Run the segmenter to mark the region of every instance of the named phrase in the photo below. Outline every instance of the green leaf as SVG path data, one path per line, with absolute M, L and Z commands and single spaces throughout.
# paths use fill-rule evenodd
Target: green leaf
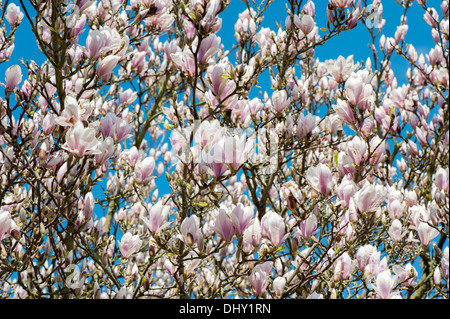
M 328 31 L 328 28 L 323 27 L 319 29 L 322 31 Z
M 231 76 L 228 74 L 222 74 L 221 77 L 223 79 L 227 79 L 225 78 L 231 79 Z

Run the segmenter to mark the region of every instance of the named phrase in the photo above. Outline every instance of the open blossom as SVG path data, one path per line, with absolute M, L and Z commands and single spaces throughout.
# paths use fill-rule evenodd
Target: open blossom
M 132 235 L 132 234 L 128 232 L 123 235 L 121 240 L 119 243 L 119 249 L 121 253 L 124 258 L 128 258 L 130 257 L 140 249 L 142 244 L 142 240 L 139 237 L 139 235 Z
M 250 226 L 254 216 L 253 208 L 249 206 L 244 206 L 243 204 L 239 203 L 232 209 L 232 210 L 230 214 L 230 218 L 233 224 L 235 231 L 237 235 L 242 235 L 246 229 Z
M 102 119 L 100 123 L 100 127 L 99 129 L 105 139 L 109 136 L 113 138 L 116 143 L 121 142 L 128 138 L 131 131 L 132 127 L 125 118 L 121 118 L 110 112 L 109 111 Z
M 439 235 L 439 231 L 433 227 L 431 226 L 426 222 L 420 222 L 418 228 L 418 232 L 421 243 L 425 246 L 429 245 L 431 241 L 432 240 Z
M 294 15 L 294 24 L 306 35 L 307 35 L 312 32 L 315 26 L 315 22 L 313 18 L 310 15 L 306 14 L 304 15 L 303 15 L 301 19 L 296 15 L 295 17 Z
M 316 126 L 316 116 L 310 113 L 305 116 L 302 112 L 298 118 L 297 123 L 297 127 L 296 136 L 300 138 L 307 137 L 313 130 Z
M 373 185 L 368 182 L 366 182 L 362 188 L 356 192 L 353 198 L 354 200 L 355 206 L 360 213 L 373 212 L 377 210 L 381 204 L 384 198 L 385 194 L 385 190 L 383 186 Z
M 312 188 L 326 196 L 330 195 L 332 188 L 332 183 L 333 179 L 331 171 L 328 166 L 325 165 L 321 163 L 315 167 L 310 167 L 306 172 L 306 178 L 308 182 Z
M 264 264 L 256 265 L 258 266 L 254 267 L 250 275 L 249 274 L 248 280 L 253 290 L 257 296 L 263 296 L 263 295 L 266 291 L 267 286 L 269 283 L 269 278 L 270 272 L 272 267 L 271 262 L 265 262 Z
M 355 116 L 353 110 L 349 104 L 345 101 L 340 99 L 338 99 L 336 104 L 332 106 L 332 107 L 341 120 L 347 124 L 352 125 L 354 125 L 356 122 Z
M 340 256 L 336 262 L 334 270 L 334 275 L 333 279 L 336 281 L 345 280 L 351 279 L 351 275 L 356 265 L 356 261 L 352 260 L 350 256 L 345 252 Z
M 416 277 L 417 279 L 418 273 L 415 268 L 410 264 L 412 263 L 408 263 L 404 268 L 398 265 L 394 265 L 392 269 L 395 274 L 399 277 L 399 282 L 406 286 L 410 286 L 414 287 L 416 283 L 415 282 Z
M 377 292 L 377 296 L 382 299 L 390 299 L 392 296 L 392 292 L 395 287 L 396 287 L 398 280 L 398 276 L 394 275 L 392 275 L 390 270 L 386 270 L 380 273 L 379 273 L 376 279 L 376 284 L 374 287 L 375 291 Z
M 66 142 L 63 147 L 63 148 L 67 150 L 73 154 L 77 157 L 82 157 L 86 155 L 96 154 L 100 153 L 97 148 L 98 142 L 96 135 L 97 131 L 93 128 L 85 128 L 83 122 L 77 122 L 66 134 Z
M 361 78 L 357 77 L 351 77 L 346 80 L 345 86 L 345 90 L 346 96 L 349 102 L 354 106 L 358 106 L 363 111 L 367 109 L 369 105 L 370 100 L 373 94 L 373 89 L 371 85 L 363 82 Z
M 134 169 L 136 181 L 139 184 L 143 184 L 149 182 L 153 177 L 153 173 L 155 166 L 155 162 L 154 158 L 150 156 L 141 161 L 138 161 L 135 166 L 135 171 Z

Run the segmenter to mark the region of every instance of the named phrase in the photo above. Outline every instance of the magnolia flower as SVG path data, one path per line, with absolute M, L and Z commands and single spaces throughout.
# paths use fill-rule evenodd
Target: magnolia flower
M 308 136 L 313 130 L 316 126 L 316 116 L 310 113 L 305 116 L 302 112 L 298 118 L 296 136 L 300 138 L 302 138 Z
M 388 232 L 390 236 L 394 242 L 399 242 L 403 238 L 406 233 L 402 231 L 402 224 L 400 220 L 396 219 L 392 222 L 392 223 L 388 231 Z
M 337 104 L 331 106 L 342 121 L 350 125 L 352 125 L 356 123 L 355 115 L 354 114 L 353 110 L 346 101 L 339 99 L 338 98 L 337 103 Z
M 1 211 L 0 214 L 0 241 L 9 237 L 12 229 L 13 221 L 12 221 L 10 213 L 6 211 Z
M 435 185 L 440 189 L 446 191 L 448 191 L 449 187 L 449 176 L 448 169 L 445 169 L 441 167 L 439 167 L 436 172 L 434 178 Z
M 365 84 L 361 78 L 357 77 L 351 77 L 347 79 L 345 86 L 345 90 L 346 96 L 349 102 L 354 106 L 358 106 L 363 111 L 367 109 L 369 100 L 370 100 L 373 94 L 373 87 L 369 84 Z
M 92 193 L 93 192 L 89 192 L 85 194 L 84 201 L 83 200 L 84 205 L 83 209 L 85 214 L 85 217 L 88 221 L 91 217 L 92 219 L 95 203 L 94 197 Z
M 356 261 L 352 260 L 348 253 L 344 252 L 338 259 L 335 264 L 334 273 L 334 277 L 332 278 L 336 281 L 345 280 L 349 279 L 356 265 Z
M 272 267 L 271 262 L 266 262 L 263 264 L 261 264 L 254 267 L 251 274 L 249 275 L 248 280 L 252 288 L 256 295 L 261 297 L 265 293 L 267 285 L 268 285 L 269 281 L 269 275 Z
M 150 156 L 151 157 L 147 157 L 143 160 L 136 163 L 134 171 L 135 175 L 136 181 L 139 184 L 144 184 L 150 181 L 153 177 L 153 171 L 155 167 L 155 162 L 154 158 Z
M 13 3 L 10 3 L 7 8 L 5 17 L 8 22 L 13 26 L 19 25 L 24 16 L 24 13 L 21 12 L 20 7 Z
M 142 241 L 139 237 L 139 235 L 132 235 L 132 234 L 128 232 L 123 235 L 121 240 L 119 243 L 119 249 L 123 257 L 127 259 L 141 248 L 142 242 Z
M 379 207 L 384 198 L 385 191 L 383 186 L 374 186 L 367 181 L 362 188 L 355 193 L 353 198 L 356 208 L 360 214 L 367 212 L 372 212 L 376 211 Z
M 148 228 L 151 234 L 154 235 L 158 233 L 161 228 L 165 225 L 168 215 L 170 211 L 170 206 L 166 205 L 163 205 L 161 201 L 159 201 L 151 207 L 149 211 L 149 218 L 147 219 L 143 219 L 144 222 Z
M 21 69 L 19 65 L 13 65 L 7 69 L 5 73 L 6 87 L 6 91 L 12 92 L 21 83 L 22 79 L 22 74 Z
M 340 184 L 336 189 L 336 192 L 343 205 L 348 208 L 351 199 L 358 189 L 357 186 L 353 180 L 347 175 L 345 175 Z
M 75 156 L 80 158 L 86 155 L 96 154 L 100 153 L 97 148 L 98 143 L 98 139 L 96 137 L 96 130 L 93 128 L 85 128 L 83 123 L 78 121 L 66 134 L 66 142 L 63 147 L 65 149 L 72 153 Z
M 429 245 L 431 241 L 432 240 L 437 236 L 440 234 L 438 230 L 431 226 L 426 222 L 420 222 L 418 228 L 418 232 L 421 244 L 425 246 Z
M 198 243 L 201 238 L 200 223 L 199 218 L 195 215 L 191 215 L 183 220 L 182 224 L 180 229 L 182 234 L 183 240 L 188 246 L 192 246 L 194 243 Z
M 312 32 L 315 26 L 315 22 L 313 18 L 310 15 L 306 14 L 304 15 L 303 15 L 301 19 L 296 15 L 294 17 L 294 24 L 306 35 L 307 35 Z
M 95 160 L 97 164 L 101 165 L 105 164 L 114 153 L 115 149 L 114 141 L 111 137 L 107 137 L 106 139 L 99 141 L 98 146 L 97 144 L 97 149 L 99 153 L 94 156 Z
M 300 232 L 301 236 L 305 239 L 308 240 L 312 237 L 316 230 L 318 225 L 317 217 L 313 214 L 306 218 L 308 219 L 302 221 L 300 224 Z
M 404 285 L 413 287 L 417 284 L 414 282 L 418 275 L 418 273 L 414 267 L 409 263 L 404 267 L 404 268 L 398 265 L 394 265 L 392 268 L 393 272 L 398 276 L 399 276 L 399 281 Z
M 107 80 L 112 73 L 114 68 L 116 67 L 120 60 L 120 57 L 115 55 L 109 55 L 104 58 L 100 59 L 97 66 L 97 75 L 105 80 Z
M 376 285 L 374 286 L 374 290 L 376 291 L 378 296 L 382 299 L 388 299 L 392 297 L 392 291 L 395 287 L 398 281 L 398 276 L 394 275 L 392 275 L 390 270 L 385 270 L 377 275 L 376 281 Z
M 332 181 L 333 179 L 331 171 L 326 165 L 321 163 L 317 166 L 308 168 L 306 172 L 306 178 L 309 184 L 312 188 L 326 196 L 330 195 L 332 188 Z
M 214 229 L 225 241 L 230 242 L 233 237 L 235 232 L 234 230 L 233 223 L 230 217 L 227 213 L 225 209 L 221 208 L 219 208 L 218 213 L 215 220 L 215 225 Z
M 272 284 L 276 295 L 279 297 L 282 295 L 286 282 L 286 278 L 284 276 L 282 277 L 278 277 L 274 279 Z
M 365 245 L 361 247 L 360 247 L 357 252 L 357 263 L 358 267 L 360 270 L 364 270 L 367 265 L 372 254 L 376 253 L 378 251 L 377 250 L 374 246 L 370 245 Z
M 230 218 L 233 224 L 235 231 L 237 235 L 242 235 L 246 229 L 250 226 L 253 219 L 254 213 L 252 207 L 247 206 L 245 207 L 240 203 L 238 203 L 232 210 L 230 214 Z
M 273 246 L 277 247 L 280 246 L 285 239 L 285 228 L 286 228 L 284 220 L 281 216 L 276 213 L 272 211 L 269 211 L 263 216 L 261 221 L 262 227 L 262 235 L 268 237 L 271 242 Z
M 131 131 L 132 127 L 125 118 L 118 117 L 115 114 L 108 112 L 102 119 L 100 123 L 100 127 L 99 129 L 103 137 L 105 138 L 109 136 L 113 138 L 116 143 L 119 143 L 123 141 L 128 138 Z
M 290 98 L 287 97 L 287 92 L 284 90 L 277 91 L 279 90 L 273 92 L 272 97 L 272 105 L 274 109 L 277 113 L 282 113 L 285 108 L 290 104 Z
M 356 166 L 360 166 L 361 163 L 365 158 L 367 154 L 367 144 L 363 139 L 358 136 L 355 136 L 348 144 L 348 153 L 353 160 Z

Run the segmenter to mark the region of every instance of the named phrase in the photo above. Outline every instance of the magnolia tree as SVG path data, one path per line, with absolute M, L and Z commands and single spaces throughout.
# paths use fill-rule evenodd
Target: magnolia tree
M 242 2 L 247 8 L 237 15 L 233 30 L 220 30 L 230 0 L 101 0 L 3 1 L 0 40 L 0 60 L 6 67 L 0 102 L 0 294 L 6 298 L 449 298 L 449 101 L 449 2 L 445 0 L 432 9 L 425 1 L 397 1 L 404 11 L 394 34 L 384 34 L 383 4 L 379 1 L 330 0 L 316 1 L 288 0 L 283 6 L 270 0 Z M 363 62 L 351 56 L 322 61 L 316 54 L 317 47 L 355 27 L 368 29 L 370 54 Z M 45 61 L 41 64 L 24 55 L 18 64 L 10 63 L 17 29 L 30 28 Z M 412 19 L 425 19 L 433 47 L 424 54 L 405 40 L 412 5 L 423 11 Z M 402 58 L 408 65 L 405 84 L 398 80 L 392 58 Z M 271 27 L 262 23 L 276 4 L 281 23 Z M 226 48 L 222 38 L 229 34 L 234 44 Z

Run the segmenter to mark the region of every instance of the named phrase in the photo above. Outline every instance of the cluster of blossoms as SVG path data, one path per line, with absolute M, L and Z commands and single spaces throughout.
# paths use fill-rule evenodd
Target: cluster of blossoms
M 326 3 L 309 1 L 288 1 L 276 28 L 262 24 L 274 1 L 264 0 L 258 5 L 243 0 L 246 9 L 236 16 L 233 47 L 225 48 L 224 15 L 232 4 L 225 0 L 163 0 L 43 1 L 31 0 L 24 7 L 8 3 L 0 21 L 0 63 L 7 65 L 0 102 L 0 296 L 4 298 L 362 298 L 447 298 L 449 286 L 449 64 L 449 2 L 445 0 L 436 8 L 428 7 L 426 1 L 401 1 L 404 13 L 394 35 L 385 34 L 382 1 L 330 0 Z M 372 56 L 358 62 L 353 55 L 321 61 L 315 50 L 343 32 L 352 32 L 356 28 L 368 28 Z M 33 11 L 36 16 L 28 19 L 45 62 L 25 61 L 11 65 L 16 30 Z M 421 8 L 433 45 L 426 53 L 420 53 L 408 40 L 407 16 L 412 5 Z M 397 74 L 391 59 L 396 56 L 408 62 L 407 74 Z M 258 87 L 266 76 L 271 80 L 267 87 Z M 318 25 L 324 17 L 327 26 Z

